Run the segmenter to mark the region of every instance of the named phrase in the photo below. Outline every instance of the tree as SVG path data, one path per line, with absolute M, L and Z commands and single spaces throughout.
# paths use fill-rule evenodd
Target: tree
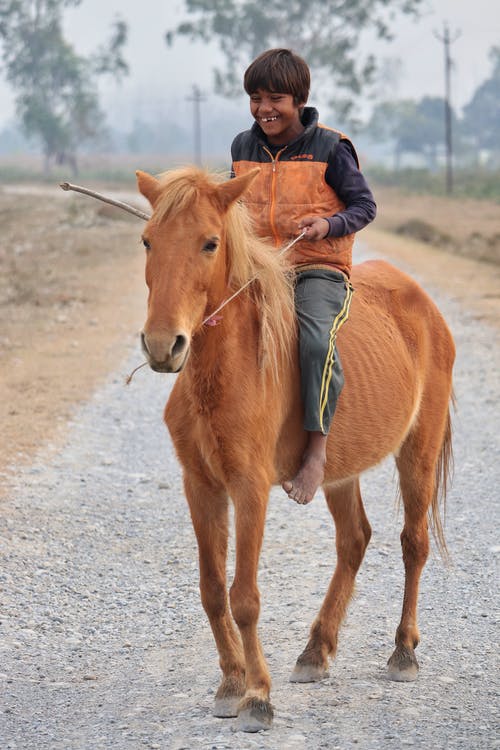
M 443 126 L 443 115 L 446 104 L 444 98 L 425 96 L 417 103 L 415 117 L 412 121 L 405 122 L 400 136 L 403 150 L 419 153 L 426 157 L 430 169 L 436 169 L 438 154 L 445 148 L 445 134 Z M 451 113 L 452 123 L 456 123 L 456 119 L 452 110 Z
M 328 83 L 328 92 L 334 88 L 341 93 L 329 102 L 343 118 L 353 109 L 353 100 L 374 77 L 376 66 L 373 55 L 364 53 L 360 47 L 361 35 L 366 31 L 374 31 L 378 38 L 391 39 L 391 23 L 398 13 L 417 15 L 422 0 L 319 0 L 270 0 L 265 4 L 250 0 L 184 0 L 185 11 L 191 19 L 166 32 L 166 41 L 170 46 L 179 35 L 195 41 L 216 42 L 225 57 L 226 69 L 214 69 L 216 91 L 229 97 L 241 93 L 241 71 L 261 52 L 270 47 L 289 47 L 303 56 L 314 71 L 317 82 Z
M 370 139 L 382 144 L 392 142 L 394 150 L 394 170 L 400 169 L 400 163 L 403 150 L 402 134 L 405 123 L 413 121 L 416 111 L 416 103 L 411 100 L 399 100 L 397 101 L 385 101 L 381 102 L 374 107 L 370 120 L 366 128 L 366 132 Z
M 121 54 L 127 36 L 127 26 L 121 21 L 116 19 L 109 42 L 97 50 L 96 54 L 89 58 L 80 57 L 64 38 L 61 23 L 62 8 L 79 5 L 82 0 L 0 0 L 0 39 L 3 43 L 2 54 L 7 80 L 15 90 L 16 112 L 27 135 L 35 137 L 40 141 L 45 158 L 45 170 L 49 171 L 53 163 L 68 163 L 76 173 L 77 167 L 76 155 L 81 144 L 97 137 L 103 130 L 104 117 L 99 107 L 96 79 L 99 75 L 110 74 L 118 78 L 129 70 Z
M 483 82 L 475 92 L 470 102 L 463 109 L 463 132 L 473 140 L 477 148 L 500 152 L 500 47 L 493 47 L 490 51 L 490 58 L 492 62 L 492 72 L 490 78 Z
M 401 155 L 405 153 L 414 153 L 422 156 L 426 159 L 430 169 L 436 169 L 439 153 L 444 150 L 445 140 L 445 135 L 443 127 L 443 114 L 445 103 L 444 99 L 440 97 L 424 97 L 420 101 L 406 100 L 390 102 L 383 102 L 375 107 L 368 127 L 369 135 L 383 142 L 393 141 L 395 153 L 395 167 L 399 167 Z M 456 124 L 456 116 L 452 110 L 452 121 Z

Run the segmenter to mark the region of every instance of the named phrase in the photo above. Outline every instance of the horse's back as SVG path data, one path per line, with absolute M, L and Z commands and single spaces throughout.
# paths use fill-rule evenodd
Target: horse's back
M 417 362 L 421 359 L 426 345 L 432 341 L 432 348 L 435 352 L 436 344 L 440 345 L 450 357 L 452 365 L 455 351 L 452 336 L 442 315 L 432 299 L 415 279 L 386 261 L 380 260 L 372 260 L 353 266 L 351 281 L 356 292 L 353 299 L 353 310 L 357 325 L 362 325 L 362 321 L 372 329 L 372 336 L 375 335 L 374 327 L 388 331 L 391 327 L 401 335 L 401 344 Z M 362 317 L 358 315 L 358 307 L 363 309 Z
M 398 316 L 399 312 L 407 313 L 409 305 L 413 310 L 423 312 L 428 310 L 438 312 L 435 304 L 419 283 L 409 275 L 388 262 L 384 260 L 369 260 L 353 266 L 351 280 L 355 290 L 372 306 L 389 305 L 393 316 Z

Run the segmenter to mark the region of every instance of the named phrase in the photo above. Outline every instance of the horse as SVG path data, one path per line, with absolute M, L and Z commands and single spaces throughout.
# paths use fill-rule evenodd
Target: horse
M 296 327 L 293 299 L 293 269 L 268 241 L 257 237 L 241 198 L 256 172 L 228 180 L 195 167 L 181 167 L 156 177 L 138 170 L 137 187 L 154 209 L 141 238 L 146 250 L 145 273 L 149 294 L 141 343 L 150 367 L 157 372 L 178 373 L 163 415 L 183 471 L 184 488 L 198 544 L 201 601 L 210 623 L 219 656 L 222 678 L 215 697 L 213 713 L 219 717 L 236 717 L 237 729 L 255 732 L 272 726 L 273 710 L 270 700 L 270 675 L 257 632 L 260 604 L 257 574 L 270 488 L 296 474 L 304 448 Z M 337 341 L 345 378 L 329 437 L 323 491 L 336 528 L 336 565 L 327 593 L 291 676 L 291 681 L 312 682 L 323 679 L 337 648 L 338 634 L 371 533 L 360 491 L 359 475 L 392 453 L 395 457 L 405 518 L 401 536 L 405 583 L 401 619 L 395 635 L 395 649 L 388 662 L 389 677 L 401 681 L 416 679 L 418 664 L 414 651 L 419 641 L 417 606 L 419 580 L 429 552 L 429 524 L 442 551 L 447 550 L 440 513 L 452 462 L 451 421 L 452 373 L 455 351 L 451 333 L 433 301 L 414 280 L 385 261 L 376 260 L 354 265 L 351 280 L 355 290 L 348 322 L 340 330 Z M 234 506 L 236 570 L 228 593 L 226 581 L 229 500 Z

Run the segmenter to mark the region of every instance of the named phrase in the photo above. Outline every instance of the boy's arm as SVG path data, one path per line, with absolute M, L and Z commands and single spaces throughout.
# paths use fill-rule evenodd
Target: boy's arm
M 372 193 L 362 173 L 359 169 L 356 155 L 349 141 L 341 140 L 338 144 L 328 164 L 325 175 L 326 181 L 345 205 L 345 209 L 331 217 L 325 218 L 329 225 L 329 230 L 326 236 L 333 237 L 341 237 L 361 230 L 375 218 L 377 207 Z

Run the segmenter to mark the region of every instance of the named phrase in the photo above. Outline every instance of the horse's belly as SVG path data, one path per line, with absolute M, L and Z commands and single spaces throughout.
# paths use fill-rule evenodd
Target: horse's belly
M 391 453 L 397 453 L 418 414 L 423 386 L 423 378 L 410 347 L 393 324 L 388 322 L 377 330 L 372 330 L 370 337 L 365 337 L 366 331 L 352 331 L 340 348 L 345 380 L 332 425 L 329 449 L 334 474 L 344 476 L 356 475 L 378 463 Z

